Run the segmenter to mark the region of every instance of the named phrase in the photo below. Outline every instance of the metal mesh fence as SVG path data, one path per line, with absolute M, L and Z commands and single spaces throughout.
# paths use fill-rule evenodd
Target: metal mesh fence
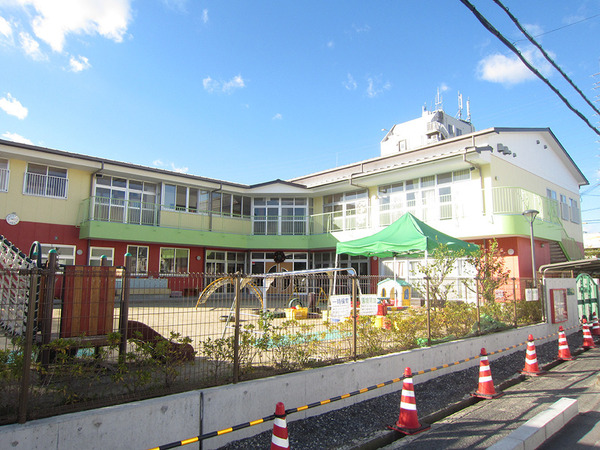
M 394 352 L 540 321 L 543 317 L 541 301 L 524 301 L 526 280 L 512 279 L 496 290 L 493 299 L 482 299 L 477 292 L 461 300 L 456 293 L 443 299 L 428 297 L 427 292 L 397 280 L 327 271 L 286 275 L 179 274 L 168 276 L 157 274 L 133 275 L 124 268 L 106 267 L 57 266 L 55 270 L 44 268 L 8 269 L 0 271 L 0 423 L 9 423 L 185 390 L 223 384 Z M 447 279 L 448 283 L 459 287 L 456 292 L 466 292 L 465 279 Z M 22 321 L 31 313 L 36 321 Z M 15 303 L 23 313 L 14 314 Z

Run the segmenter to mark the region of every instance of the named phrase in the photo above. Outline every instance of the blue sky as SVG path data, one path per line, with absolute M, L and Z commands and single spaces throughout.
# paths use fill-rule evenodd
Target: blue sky
M 550 127 L 588 179 L 591 187 L 583 188 L 582 210 L 587 231 L 600 230 L 600 188 L 595 188 L 598 178 L 600 137 L 571 112 L 546 85 L 531 75 L 509 50 L 477 21 L 471 12 L 458 0 L 333 1 L 123 0 L 0 0 L 0 137 L 63 150 L 247 184 L 294 177 L 379 155 L 382 129 L 419 116 L 423 105 L 433 108 L 437 90 L 442 95 L 445 112 L 458 114 L 458 92 L 470 100 L 472 121 L 477 129 L 492 127 Z M 592 88 L 600 79 L 600 18 L 599 0 L 507 0 L 503 2 L 590 99 L 600 93 Z M 476 7 L 547 76 L 552 83 L 597 127 L 600 119 L 536 52 L 493 0 L 472 0 Z

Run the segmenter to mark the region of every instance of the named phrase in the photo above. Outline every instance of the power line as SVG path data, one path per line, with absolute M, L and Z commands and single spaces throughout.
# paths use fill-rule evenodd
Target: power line
M 542 54 L 545 58 L 563 77 L 575 90 L 592 109 L 600 116 L 600 111 L 585 95 L 574 83 L 570 78 L 554 61 L 534 38 L 523 28 L 518 20 L 500 0 L 492 0 L 502 9 L 503 9 L 517 27 L 525 36 Z
M 600 130 L 593 126 L 590 122 L 580 111 L 573 107 L 557 88 L 553 85 L 531 64 L 527 60 L 514 45 L 505 38 L 468 0 L 460 0 L 475 16 L 485 28 L 493 34 L 514 53 L 517 55 L 517 56 L 529 70 L 541 80 L 562 100 L 564 104 L 582 120 L 591 129 L 598 135 L 600 136 Z
M 538 34 L 535 36 L 536 38 L 542 36 L 561 30 L 580 23 L 600 16 L 600 14 L 595 14 L 595 15 L 588 17 L 557 28 L 553 29 L 543 33 Z M 519 40 L 515 40 L 513 43 L 524 41 L 526 39 L 521 39 Z

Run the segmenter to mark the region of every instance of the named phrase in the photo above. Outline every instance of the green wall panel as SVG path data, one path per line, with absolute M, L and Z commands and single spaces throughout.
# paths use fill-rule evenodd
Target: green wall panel
M 192 230 L 187 230 L 94 221 L 83 223 L 80 229 L 80 239 L 102 239 L 132 242 L 156 243 L 189 246 L 202 246 L 214 248 L 257 249 L 308 250 L 334 248 L 338 240 L 329 234 L 306 236 L 256 236 Z

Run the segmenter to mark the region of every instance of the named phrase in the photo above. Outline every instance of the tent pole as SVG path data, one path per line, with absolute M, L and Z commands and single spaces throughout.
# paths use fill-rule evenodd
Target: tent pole
M 334 272 L 333 281 L 333 294 L 331 295 L 335 295 L 336 291 L 336 279 L 337 271 Z M 334 269 L 335 268 L 338 268 L 339 258 L 339 254 L 336 252 Z

